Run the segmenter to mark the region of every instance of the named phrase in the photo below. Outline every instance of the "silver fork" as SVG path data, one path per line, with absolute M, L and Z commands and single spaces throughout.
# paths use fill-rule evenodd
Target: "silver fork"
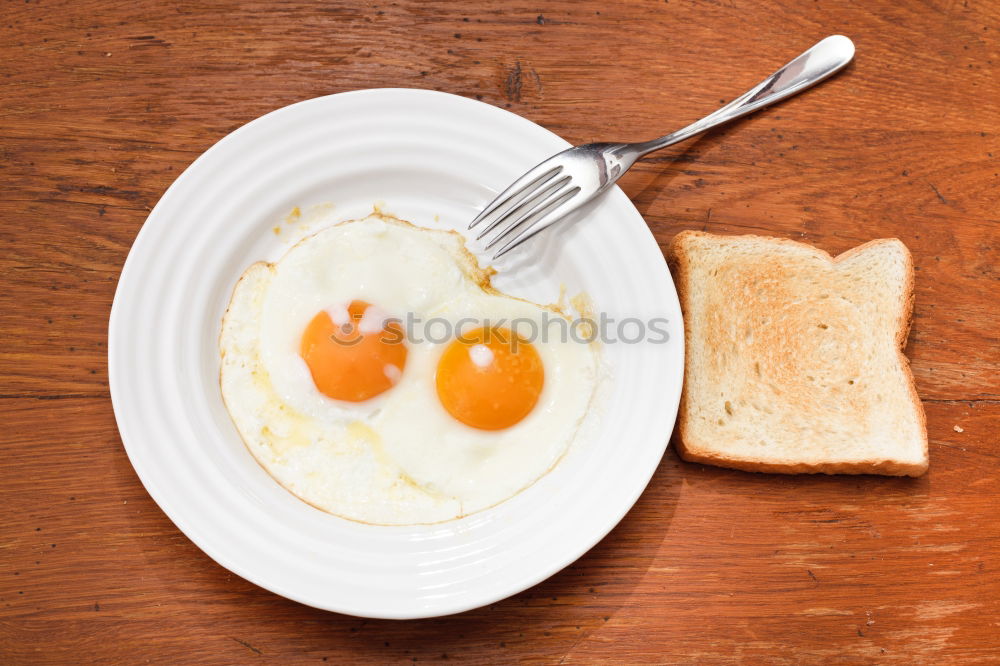
M 682 141 L 798 93 L 836 73 L 848 64 L 854 55 L 854 45 L 848 37 L 836 35 L 822 40 L 756 86 L 711 114 L 671 134 L 650 141 L 638 143 L 591 143 L 567 149 L 547 159 L 520 177 L 492 201 L 469 225 L 470 230 L 492 217 L 476 238 L 480 241 L 492 232 L 497 231 L 484 248 L 491 249 L 505 238 L 510 238 L 493 256 L 494 261 L 542 230 L 560 220 L 612 186 L 638 159 L 649 153 Z

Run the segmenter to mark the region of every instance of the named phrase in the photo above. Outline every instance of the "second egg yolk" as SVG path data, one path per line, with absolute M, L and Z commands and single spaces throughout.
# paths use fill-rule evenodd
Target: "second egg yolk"
M 442 404 L 452 417 L 465 424 L 482 430 L 500 430 L 516 424 L 530 413 L 538 401 L 544 382 L 544 371 L 541 359 L 535 347 L 509 329 L 483 327 L 461 335 L 447 346 L 438 363 L 436 377 L 437 393 Z
M 395 322 L 376 321 L 370 304 L 354 299 L 338 317 L 338 323 L 326 310 L 318 312 L 307 326 L 301 338 L 300 355 L 306 363 L 317 389 L 330 398 L 352 402 L 362 402 L 382 393 L 396 384 L 401 376 L 406 361 L 407 351 L 401 326 Z

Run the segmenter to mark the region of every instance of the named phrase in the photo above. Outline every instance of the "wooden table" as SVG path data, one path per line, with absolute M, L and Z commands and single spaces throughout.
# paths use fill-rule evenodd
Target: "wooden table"
M 0 220 L 0 376 L 0 506 L 0 663 L 400 662 L 454 660 L 473 662 L 862 663 L 996 663 L 1000 656 L 1000 194 L 1000 2 L 752 2 L 449 2 L 187 3 L 23 1 L 0 8 Z M 272 109 L 306 98 L 359 88 L 405 86 L 448 91 L 498 105 L 546 126 L 572 142 L 645 139 L 680 127 L 742 91 L 813 42 L 835 31 L 855 38 L 859 56 L 844 74 L 801 97 L 641 163 L 621 183 L 664 246 L 681 228 L 801 238 L 835 254 L 873 238 L 896 236 L 912 249 L 917 269 L 915 318 L 907 349 L 927 415 L 932 468 L 922 479 L 756 475 L 683 463 L 669 451 L 644 496 L 610 536 L 569 568 L 527 592 L 461 616 L 410 622 L 370 621 L 313 610 L 264 591 L 219 567 L 183 536 L 148 497 L 125 456 L 113 417 L 106 378 L 106 325 L 120 267 L 151 206 L 185 166 L 227 132 Z

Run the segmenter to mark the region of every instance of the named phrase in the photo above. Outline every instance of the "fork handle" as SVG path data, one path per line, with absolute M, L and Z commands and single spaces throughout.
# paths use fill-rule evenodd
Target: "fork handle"
M 658 139 L 633 145 L 642 155 L 669 146 L 794 95 L 828 78 L 846 66 L 852 60 L 855 50 L 852 41 L 843 35 L 833 35 L 822 40 L 790 62 L 753 88 L 711 114 L 679 130 Z

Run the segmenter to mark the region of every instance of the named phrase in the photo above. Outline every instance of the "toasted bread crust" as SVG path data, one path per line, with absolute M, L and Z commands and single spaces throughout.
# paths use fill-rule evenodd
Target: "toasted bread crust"
M 792 240 L 755 235 L 725 236 L 690 230 L 678 233 L 667 247 L 666 258 L 674 277 L 684 317 L 685 349 L 685 384 L 681 397 L 676 444 L 680 456 L 687 461 L 753 472 L 792 474 L 812 473 L 831 474 L 870 474 L 917 477 L 925 473 L 928 467 L 928 444 L 926 434 L 926 418 L 907 359 L 903 352 L 911 325 L 914 300 L 914 274 L 912 256 L 904 244 L 894 238 L 873 240 L 846 251 L 835 257 L 824 251 L 807 244 Z M 792 460 L 737 458 L 714 451 L 711 442 L 698 441 L 690 422 L 691 410 L 688 376 L 693 366 L 692 319 L 690 315 L 691 277 L 690 257 L 687 244 L 698 237 L 712 239 L 722 238 L 764 242 L 795 247 L 835 265 L 880 244 L 897 243 L 905 250 L 906 269 L 903 290 L 904 300 L 896 326 L 895 341 L 899 361 L 906 377 L 906 386 L 923 434 L 923 461 L 911 463 L 885 458 L 853 461 L 807 462 Z

